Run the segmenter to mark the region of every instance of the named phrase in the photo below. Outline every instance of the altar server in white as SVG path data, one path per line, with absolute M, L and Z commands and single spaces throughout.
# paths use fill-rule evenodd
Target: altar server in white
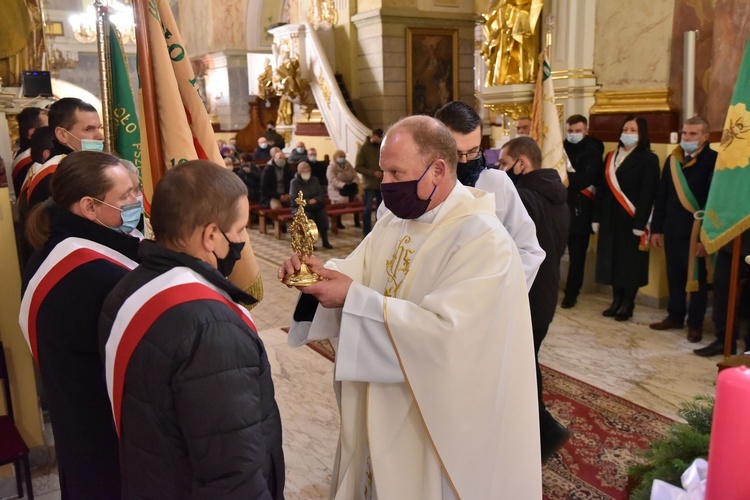
M 341 415 L 341 432 L 332 479 L 331 498 L 428 499 L 541 499 L 541 470 L 531 322 L 523 267 L 515 245 L 495 214 L 495 196 L 462 185 L 456 180 L 457 144 L 446 127 L 432 118 L 417 115 L 397 122 L 384 137 L 379 163 L 384 173 L 381 189 L 388 211 L 348 258 L 331 260 L 325 266 L 313 256 L 305 261 L 326 280 L 302 290 L 288 339 L 292 347 L 329 337 L 336 348 L 335 380 Z M 299 255 L 293 255 L 278 271 L 279 278 L 300 268 Z

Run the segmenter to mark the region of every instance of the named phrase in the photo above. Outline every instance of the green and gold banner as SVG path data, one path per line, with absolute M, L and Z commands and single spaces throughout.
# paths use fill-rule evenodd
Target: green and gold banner
M 130 82 L 127 60 L 124 54 L 123 48 L 114 25 L 110 24 L 109 42 L 110 52 L 112 96 L 112 109 L 110 114 L 114 122 L 114 143 L 113 150 L 119 157 L 131 161 L 138 169 L 141 179 L 142 176 L 141 137 L 134 96 Z
M 734 92 L 726 118 L 714 173 L 706 205 L 701 235 L 701 240 L 709 253 L 713 253 L 739 235 L 750 227 L 750 112 L 747 108 L 750 104 L 750 39 L 747 44 L 736 82 Z

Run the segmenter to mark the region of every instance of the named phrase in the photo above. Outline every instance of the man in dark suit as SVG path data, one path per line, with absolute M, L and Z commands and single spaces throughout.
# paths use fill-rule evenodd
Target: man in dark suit
M 566 140 L 562 143 L 574 171 L 568 172 L 568 205 L 571 216 L 570 229 L 567 246 L 569 257 L 569 265 L 564 298 L 561 304 L 561 308 L 571 308 L 575 306 L 583 281 L 586 257 L 592 230 L 591 226 L 595 192 L 595 187 L 600 180 L 603 167 L 602 162 L 604 147 L 601 141 L 588 135 L 587 119 L 581 115 L 577 114 L 569 117 L 566 122 L 567 128 Z
M 651 243 L 657 248 L 664 247 L 665 252 L 669 292 L 668 315 L 664 320 L 650 325 L 653 330 L 682 329 L 687 313 L 688 338 L 691 343 L 702 340 L 702 327 L 707 306 L 706 253 L 698 238 L 699 221 L 694 217 L 694 213 L 704 208 L 707 198 L 717 156 L 716 152 L 710 148 L 707 120 L 696 116 L 685 121 L 682 129 L 680 145 L 673 151 L 664 166 L 654 208 Z M 686 290 L 690 293 L 689 307 L 686 300 Z

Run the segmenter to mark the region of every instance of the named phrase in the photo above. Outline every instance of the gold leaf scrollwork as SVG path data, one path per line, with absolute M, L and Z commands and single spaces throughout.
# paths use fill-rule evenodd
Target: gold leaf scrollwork
M 406 247 L 411 241 L 411 237 L 406 234 L 398 243 L 397 248 L 392 258 L 386 262 L 386 271 L 388 278 L 385 292 L 385 296 L 392 297 L 396 296 L 403 281 L 410 270 L 411 258 L 415 250 Z
M 323 94 L 324 99 L 328 107 L 330 108 L 330 102 L 331 92 L 322 73 L 318 78 L 318 83 L 320 87 Z

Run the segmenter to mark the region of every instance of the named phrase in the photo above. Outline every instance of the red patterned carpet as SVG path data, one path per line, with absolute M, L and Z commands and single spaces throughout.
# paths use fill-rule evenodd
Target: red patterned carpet
M 627 468 L 637 462 L 639 450 L 645 449 L 649 443 L 664 436 L 671 424 L 672 420 L 585 383 L 551 369 L 542 366 L 545 387 L 544 396 L 548 409 L 557 419 L 571 430 L 572 436 L 559 452 L 550 459 L 543 470 L 543 491 L 545 500 L 570 500 L 627 499 Z M 328 341 L 308 343 L 310 348 L 330 360 L 334 360 L 334 353 Z
M 585 383 L 543 366 L 544 394 L 545 404 L 558 420 L 571 430 L 572 436 L 559 453 L 552 457 L 543 470 L 543 490 L 545 499 L 627 499 L 627 468 L 637 462 L 639 450 L 645 449 L 649 443 L 663 437 L 674 421 Z

